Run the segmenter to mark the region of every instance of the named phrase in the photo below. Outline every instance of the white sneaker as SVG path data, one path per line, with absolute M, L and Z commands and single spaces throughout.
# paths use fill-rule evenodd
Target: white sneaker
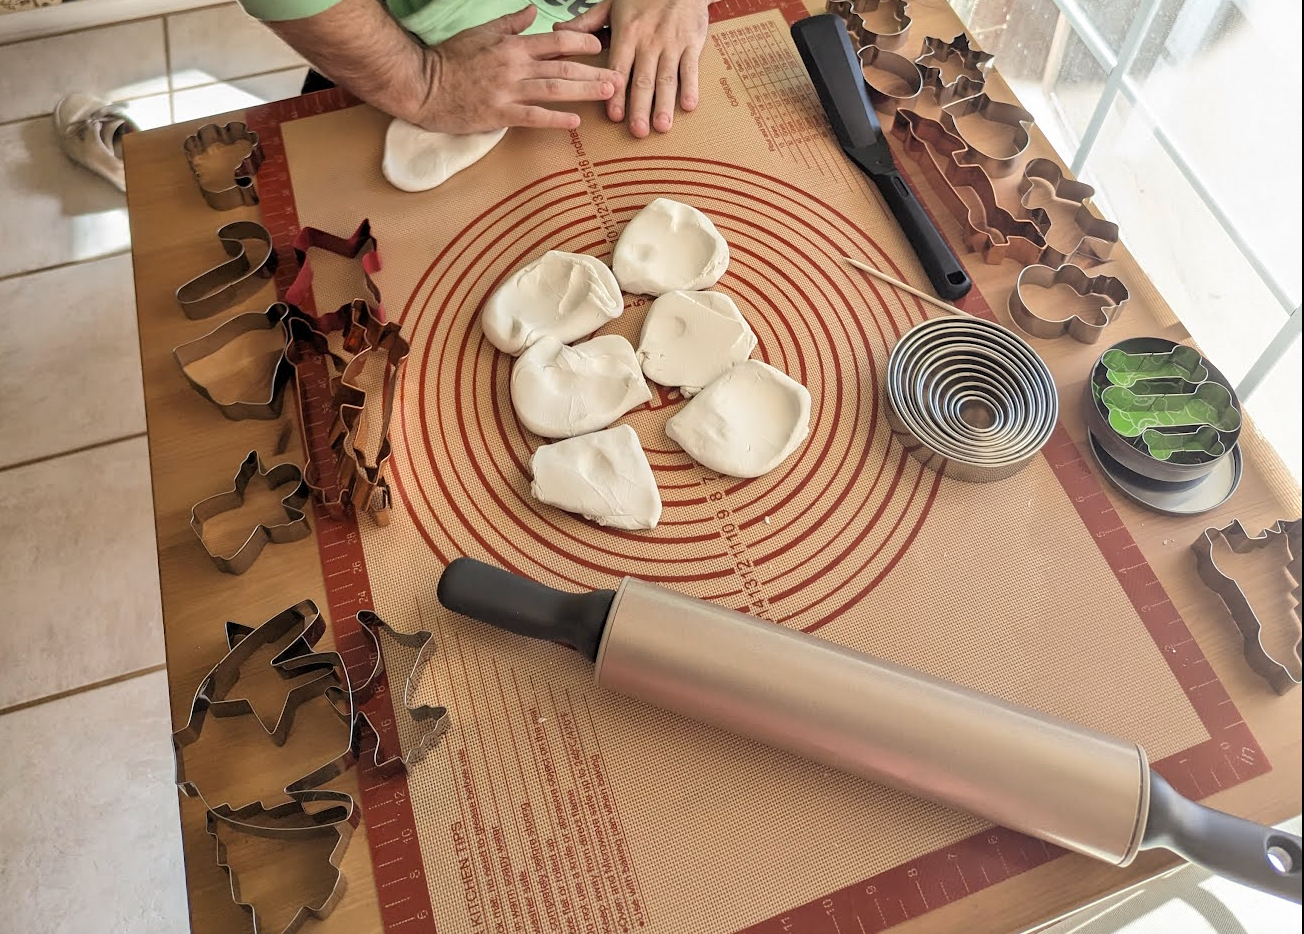
M 70 159 L 104 178 L 125 193 L 126 188 L 121 146 L 122 135 L 140 129 L 124 111 L 114 105 L 87 94 L 78 93 L 62 98 L 55 107 L 53 117 L 63 150 Z

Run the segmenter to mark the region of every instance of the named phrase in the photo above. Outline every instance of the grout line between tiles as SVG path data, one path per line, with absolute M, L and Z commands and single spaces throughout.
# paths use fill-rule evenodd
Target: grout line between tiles
M 0 474 L 12 470 L 35 465 L 46 461 L 91 451 L 119 443 L 146 437 L 147 433 L 144 431 L 53 453 L 48 455 L 0 466 Z
M 150 667 L 125 673 L 89 684 L 31 700 L 22 702 L 0 709 L 0 716 L 25 710 L 58 700 L 106 687 L 165 670 L 166 665 L 162 663 Z
M 129 246 L 122 249 L 96 256 L 73 260 L 66 262 L 19 272 L 0 275 L 0 283 L 4 283 L 9 281 L 44 272 L 66 269 L 128 254 L 132 251 Z
M 215 0 L 215 2 L 201 6 L 169 13 L 159 13 L 143 16 L 129 17 L 119 20 L 98 23 L 27 38 L 20 38 L 9 40 L 0 40 L 0 48 L 32 42 L 39 42 L 68 35 L 73 35 L 127 24 L 148 22 L 155 19 L 166 19 L 170 16 L 183 16 L 187 14 L 224 6 L 237 0 Z

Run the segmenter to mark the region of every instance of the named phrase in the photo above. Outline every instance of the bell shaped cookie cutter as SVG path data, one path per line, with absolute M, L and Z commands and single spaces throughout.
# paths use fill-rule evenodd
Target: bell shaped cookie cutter
M 181 286 L 176 292 L 176 300 L 187 317 L 196 320 L 209 317 L 252 295 L 274 276 L 277 268 L 277 258 L 270 233 L 263 225 L 250 221 L 235 221 L 218 228 L 217 237 L 229 260 L 203 273 Z M 251 257 L 243 241 L 258 242 L 257 252 Z
M 234 575 L 244 574 L 253 565 L 268 543 L 285 544 L 305 538 L 311 531 L 303 508 L 309 497 L 309 488 L 299 467 L 288 462 L 275 465 L 269 470 L 265 470 L 257 451 L 250 451 L 237 471 L 232 489 L 203 500 L 191 509 L 190 527 L 219 570 Z M 244 503 L 248 486 L 255 479 L 271 490 L 294 483 L 293 489 L 282 498 L 281 504 L 286 516 L 286 522 L 275 525 L 257 525 L 244 542 L 230 556 L 213 553 L 204 537 L 204 524 L 219 514 L 239 509 Z
M 1089 276 L 1078 266 L 1067 264 L 1055 268 L 1034 263 L 1021 270 L 1009 299 L 1009 311 L 1015 324 L 1030 335 L 1043 339 L 1052 339 L 1067 335 L 1082 343 L 1089 344 L 1097 342 L 1104 331 L 1120 314 L 1129 297 L 1128 289 L 1119 279 L 1109 276 Z M 1080 297 L 1094 296 L 1101 299 L 1099 317 L 1088 320 L 1076 314 L 1065 317 L 1055 318 L 1040 314 L 1031 307 L 1024 293 L 1025 288 L 1050 289 L 1059 284 L 1070 286 Z
M 1301 567 L 1301 520 L 1279 520 L 1258 535 L 1250 535 L 1238 518 L 1225 527 L 1206 529 L 1191 546 L 1196 558 L 1198 572 L 1203 582 L 1221 598 L 1243 638 L 1245 657 L 1251 669 L 1268 683 L 1277 694 L 1285 695 L 1301 683 Z M 1271 655 L 1263 644 L 1261 622 L 1240 585 L 1217 565 L 1214 555 L 1216 540 L 1220 539 L 1236 554 L 1246 554 L 1270 547 L 1281 537 L 1285 540 L 1286 561 L 1285 570 L 1294 584 L 1292 592 L 1295 639 L 1291 651 L 1293 667 Z
M 209 207 L 221 211 L 259 204 L 254 178 L 263 161 L 263 151 L 258 135 L 241 122 L 232 122 L 222 125 L 213 123 L 202 126 L 183 142 L 183 150 L 201 193 Z M 199 164 L 204 154 L 218 146 L 234 146 L 241 142 L 249 143 L 250 152 L 233 170 L 232 184 L 218 188 L 210 187 Z
M 907 0 L 828 0 L 826 11 L 843 19 L 856 49 L 872 46 L 893 50 L 900 48 L 906 41 L 911 23 Z M 874 25 L 869 24 L 872 18 L 876 21 Z

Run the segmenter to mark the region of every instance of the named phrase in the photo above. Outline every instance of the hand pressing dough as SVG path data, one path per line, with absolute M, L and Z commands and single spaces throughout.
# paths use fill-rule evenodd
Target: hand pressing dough
M 731 298 L 723 293 L 674 291 L 657 298 L 646 314 L 637 354 L 644 373 L 652 381 L 664 386 L 679 387 L 684 397 L 691 397 L 734 365 L 748 359 L 758 342 L 749 325 Z
M 695 397 L 666 423 L 666 434 L 697 462 L 718 473 L 741 478 L 758 477 L 773 469 L 795 451 L 808 435 L 811 402 L 808 390 L 782 372 L 760 361 L 748 360 L 734 366 Z
M 657 198 L 632 218 L 619 237 L 613 256 L 613 269 L 621 287 L 627 292 L 659 296 L 672 291 L 695 291 L 707 289 L 717 284 L 729 264 L 729 246 L 707 216 L 695 208 L 666 198 Z
M 542 446 L 535 453 L 531 462 L 532 481 L 531 492 L 536 499 L 591 520 L 602 526 L 631 530 L 653 530 L 659 520 L 662 506 L 656 482 L 635 430 L 627 424 Z
M 506 133 L 506 129 L 459 135 L 424 130 L 403 120 L 393 119 L 387 130 L 382 161 L 382 173 L 391 184 L 404 191 L 417 192 L 435 188 L 457 173 L 477 162 L 496 146 Z
M 567 438 L 606 428 L 623 414 L 652 398 L 629 341 L 619 335 L 606 335 L 569 347 L 550 335 L 541 338 L 523 353 L 513 366 L 510 383 L 512 403 L 519 419 L 527 429 L 545 438 Z
M 486 302 L 480 321 L 486 337 L 496 348 L 516 356 L 544 336 L 549 336 L 568 344 L 594 331 L 623 312 L 624 300 L 619 286 L 610 269 L 596 257 L 557 251 L 550 251 L 512 274 Z

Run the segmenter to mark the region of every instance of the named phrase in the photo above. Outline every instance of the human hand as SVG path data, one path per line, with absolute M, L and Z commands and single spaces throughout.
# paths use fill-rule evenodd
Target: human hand
M 640 138 L 648 136 L 651 128 L 667 133 L 673 124 L 676 98 L 684 112 L 695 110 L 699 100 L 698 63 L 709 25 L 708 9 L 712 0 L 605 0 L 586 13 L 553 28 L 558 32 L 592 33 L 610 24 L 612 34 L 609 64 L 621 81 L 608 101 L 607 112 L 611 120 L 620 121 L 627 116 L 631 133 Z
M 540 104 L 608 100 L 621 85 L 622 76 L 614 70 L 559 59 L 569 56 L 596 55 L 601 47 L 598 38 L 575 31 L 525 36 L 518 35 L 533 22 L 537 9 L 530 7 L 462 32 L 425 51 L 425 94 L 414 107 L 414 118 L 404 117 L 424 129 L 461 134 L 518 126 L 573 129 L 580 125 L 579 115 L 549 109 Z

